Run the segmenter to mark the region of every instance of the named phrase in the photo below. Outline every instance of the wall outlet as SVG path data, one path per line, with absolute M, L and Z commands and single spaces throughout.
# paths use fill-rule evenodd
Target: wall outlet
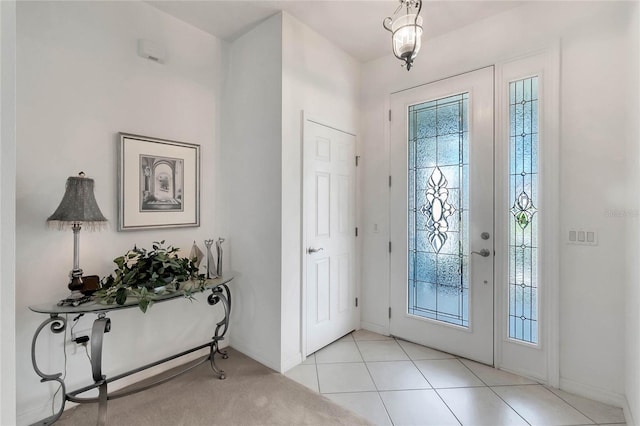
M 597 245 L 597 234 L 594 230 L 574 229 L 570 229 L 568 232 L 568 238 L 567 242 L 570 244 L 585 245 L 589 245 L 593 246 Z

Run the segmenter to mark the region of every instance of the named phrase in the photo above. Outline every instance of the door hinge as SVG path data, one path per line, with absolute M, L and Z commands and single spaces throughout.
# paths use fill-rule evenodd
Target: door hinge
M 357 167 L 359 164 L 359 160 L 360 156 L 355 156 L 355 166 Z
M 355 237 L 358 237 L 358 227 L 355 227 Z
M 393 110 L 389 109 L 388 114 L 388 120 L 391 121 L 392 117 L 391 119 L 392 115 L 392 111 Z
M 390 188 L 392 185 L 392 177 L 390 174 L 388 178 L 388 184 Z
M 358 307 L 358 299 L 356 296 L 355 301 L 355 307 Z
M 389 319 L 391 319 L 392 313 L 391 307 L 389 307 L 388 310 L 388 315 Z
M 390 254 L 392 251 L 392 244 L 390 240 L 388 244 L 388 250 Z

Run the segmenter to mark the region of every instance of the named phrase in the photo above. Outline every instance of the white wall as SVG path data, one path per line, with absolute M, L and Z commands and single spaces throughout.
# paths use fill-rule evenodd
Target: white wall
M 229 45 L 230 58 L 224 98 L 225 107 L 221 157 L 225 159 L 221 172 L 221 181 L 234 183 L 221 187 L 220 195 L 222 225 L 229 233 L 232 268 L 241 272 L 236 280 L 237 292 L 233 316 L 233 346 L 277 371 L 284 371 L 301 362 L 301 164 L 302 110 L 324 118 L 338 127 L 351 131 L 357 129 L 358 64 L 346 54 L 288 14 L 284 13 L 270 17 Z M 331 72 L 326 71 L 326 64 L 332 64 Z
M 0 91 L 2 95 L 0 107 L 0 194 L 0 273 L 0 425 L 10 425 L 16 423 L 15 326 L 15 179 L 16 171 L 15 162 L 16 148 L 15 95 L 16 3 L 12 1 L 0 2 Z
M 624 304 L 624 221 L 606 216 L 606 211 L 622 207 L 625 195 L 624 154 L 627 129 L 619 123 L 616 107 L 628 96 L 626 68 L 630 65 L 626 51 L 628 15 L 634 4 L 619 2 L 563 3 L 541 2 L 523 6 L 425 42 L 413 68 L 408 74 L 391 55 L 364 65 L 363 71 L 362 118 L 364 205 L 362 326 L 375 331 L 388 332 L 388 255 L 386 248 L 389 233 L 387 176 L 386 99 L 390 93 L 495 63 L 505 59 L 552 46 L 560 40 L 562 45 L 561 96 L 561 227 L 563 234 L 574 226 L 597 230 L 599 237 L 598 247 L 584 247 L 561 244 L 560 355 L 561 386 L 572 391 L 609 402 L 622 404 L 624 385 L 623 374 L 625 323 L 622 311 Z M 378 225 L 379 233 L 373 233 L 374 224 Z
M 228 75 L 223 96 L 223 130 L 220 155 L 225 160 L 220 166 L 220 191 L 218 200 L 222 228 L 229 240 L 228 249 L 232 269 L 239 271 L 234 283 L 234 306 L 232 312 L 233 335 L 231 344 L 237 349 L 277 371 L 280 367 L 281 254 L 281 196 L 282 48 L 282 16 L 274 15 L 233 42 L 229 47 Z
M 604 210 L 623 207 L 625 169 L 637 183 L 637 162 L 624 163 L 624 153 L 638 156 L 637 147 L 624 129 L 637 132 L 637 125 L 611 126 L 611 114 L 601 107 L 625 97 L 624 82 L 638 83 L 631 74 L 619 80 L 618 70 L 628 67 L 624 49 L 638 32 L 627 33 L 629 4 L 546 4 L 526 6 L 426 42 L 410 74 L 399 67 L 399 61 L 389 57 L 367 64 L 360 76 L 357 63 L 288 14 L 274 16 L 226 47 L 217 40 L 142 3 L 23 3 L 18 4 L 17 263 L 17 353 L 28 354 L 31 335 L 43 317 L 29 312 L 25 306 L 62 298 L 71 264 L 72 239 L 69 233 L 46 230 L 44 222 L 60 201 L 66 177 L 82 169 L 96 179 L 96 199 L 113 226 L 108 232 L 81 234 L 81 266 L 89 273 L 107 274 L 113 269 L 109 260 L 135 244 L 146 245 L 161 238 L 188 250 L 192 240 L 226 236 L 226 263 L 240 272 L 234 282 L 233 345 L 274 369 L 286 370 L 300 355 L 300 262 L 300 237 L 301 109 L 348 131 L 358 132 L 362 165 L 363 325 L 376 331 L 387 331 L 388 222 L 387 145 L 384 139 L 387 94 L 494 62 L 563 40 L 563 181 L 562 229 L 579 224 L 599 230 L 600 245 L 595 248 L 563 247 L 561 375 L 565 384 L 592 396 L 614 399 L 624 391 L 622 356 L 627 337 L 627 397 L 637 419 L 640 408 L 637 267 L 638 241 L 628 240 L 628 277 L 624 286 L 625 263 L 620 250 L 625 221 L 606 216 Z M 202 144 L 202 227 L 156 232 L 116 233 L 116 132 L 123 131 Z M 153 306 L 144 318 L 134 310 L 113 314 L 114 330 L 106 336 L 105 372 L 124 370 L 210 338 L 210 326 L 197 319 L 211 314 L 202 297 L 197 304 L 182 306 L 178 302 Z M 26 356 L 17 360 L 19 421 L 25 423 L 44 417 L 53 386 L 41 385 Z M 147 38 L 167 46 L 168 60 L 164 66 L 136 57 L 137 38 Z M 44 336 L 39 346 L 42 353 L 51 352 L 53 359 L 39 358 L 44 370 L 62 371 L 61 339 Z M 68 378 L 71 385 L 87 379 L 89 367 L 83 352 L 69 346 Z M 2 186 L 7 173 L 3 119 Z M 2 409 L 10 400 L 3 370 Z M 627 290 L 627 331 L 620 311 Z M 88 330 L 92 320 L 83 318 L 75 331 Z M 357 112 L 358 78 L 361 82 L 361 115 Z M 5 310 L 6 270 L 3 266 L 3 316 Z M 607 182 L 593 178 L 598 167 Z M 140 334 L 123 330 L 134 323 Z M 1 368 L 8 366 L 4 344 Z M 223 112 L 219 107 L 224 83 Z M 7 221 L 3 202 L 3 231 Z M 605 200 L 594 209 L 593 200 Z
M 101 210 L 111 223 L 110 230 L 97 233 L 83 231 L 80 236 L 80 265 L 87 274 L 106 275 L 113 270 L 112 259 L 135 245 L 149 247 L 153 241 L 165 240 L 172 245 L 189 250 L 193 241 L 214 238 L 220 235 L 214 202 L 219 184 L 216 179 L 221 75 L 224 62 L 222 44 L 219 40 L 165 14 L 142 2 L 19 2 L 17 9 L 17 236 L 16 285 L 17 361 L 16 370 L 18 423 L 29 423 L 51 414 L 50 398 L 56 387 L 40 383 L 29 361 L 30 340 L 35 329 L 45 317 L 28 310 L 27 305 L 52 302 L 67 295 L 67 276 L 72 266 L 73 233 L 48 230 L 45 221 L 61 201 L 66 178 L 82 170 L 95 179 L 95 195 Z M 157 231 L 117 232 L 117 135 L 120 131 L 201 144 L 201 227 Z M 155 305 L 144 315 L 135 309 L 112 313 L 112 331 L 106 335 L 103 364 L 106 375 L 127 370 L 207 341 L 211 338 L 214 323 L 221 315 L 220 305 L 215 307 L 215 316 L 201 294 L 196 302 L 181 300 Z M 45 372 L 61 372 L 64 368 L 62 337 L 44 332 L 38 343 L 39 364 Z M 90 379 L 90 367 L 84 351 L 72 344 L 67 347 L 67 383 L 71 388 Z M 141 38 L 155 41 L 167 49 L 166 64 L 159 64 L 137 56 L 137 41 Z M 79 321 L 74 331 L 87 333 L 95 316 L 87 316 Z
M 628 67 L 628 94 L 629 104 L 627 113 L 628 135 L 626 139 L 626 147 L 627 195 L 628 203 L 625 210 L 627 250 L 627 259 L 625 297 L 626 301 L 625 312 L 626 331 L 625 336 L 626 357 L 625 368 L 625 395 L 627 400 L 626 413 L 628 424 L 637 424 L 640 419 L 640 309 L 640 261 L 640 196 L 637 191 L 640 186 L 640 129 L 638 117 L 640 116 L 640 83 L 638 77 L 640 73 L 640 8 L 636 2 L 634 13 L 630 13 L 631 21 L 629 32 L 629 50 L 632 65 Z
M 359 117 L 358 107 L 360 67 L 358 62 L 289 14 L 283 13 L 282 72 L 282 226 L 282 345 L 281 368 L 285 371 L 301 362 L 300 324 L 301 312 L 301 263 L 304 250 L 301 245 L 302 143 L 302 112 L 338 129 L 357 134 Z
M 602 10 L 597 19 L 586 21 L 584 26 L 576 26 L 563 37 L 561 92 L 560 201 L 561 231 L 566 236 L 570 227 L 597 230 L 599 239 L 597 247 L 561 245 L 560 267 L 560 386 L 578 393 L 591 394 L 609 402 L 615 402 L 624 392 L 624 359 L 625 251 L 625 219 L 608 213 L 625 208 L 625 141 L 627 137 L 625 117 L 616 107 L 628 99 L 627 74 L 629 68 L 627 35 L 628 15 L 631 4 L 618 4 Z

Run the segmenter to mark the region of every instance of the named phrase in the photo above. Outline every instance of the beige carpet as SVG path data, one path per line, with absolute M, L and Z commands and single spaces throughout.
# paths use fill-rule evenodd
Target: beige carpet
M 216 357 L 216 363 L 226 372 L 227 380 L 220 380 L 212 373 L 208 362 L 169 382 L 136 394 L 110 401 L 108 405 L 107 425 L 155 426 L 204 425 L 369 425 L 367 421 L 318 394 L 230 348 L 229 358 L 225 360 Z M 96 424 L 98 404 L 83 404 L 65 412 L 57 424 L 68 426 Z

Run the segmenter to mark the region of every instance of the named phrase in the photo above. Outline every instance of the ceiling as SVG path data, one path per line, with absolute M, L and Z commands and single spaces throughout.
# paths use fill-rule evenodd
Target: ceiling
M 385 17 L 393 14 L 398 5 L 398 0 L 297 0 L 281 1 L 259 0 L 238 0 L 232 1 L 204 0 L 154 0 L 147 3 L 210 34 L 227 41 L 232 41 L 263 20 L 281 10 L 289 13 L 360 61 L 365 62 L 390 54 L 391 50 L 390 33 L 384 30 L 382 22 Z M 423 40 L 435 37 L 523 4 L 523 1 L 432 1 L 424 0 L 421 16 L 424 20 L 424 31 Z

